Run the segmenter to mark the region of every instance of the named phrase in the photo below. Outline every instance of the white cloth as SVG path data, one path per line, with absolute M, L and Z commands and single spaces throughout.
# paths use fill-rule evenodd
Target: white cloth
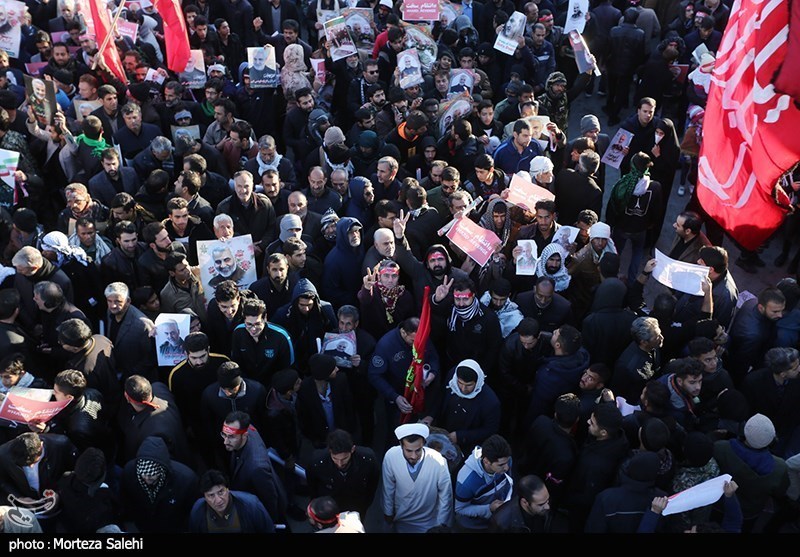
M 454 503 L 451 478 L 447 463 L 443 456 L 433 449 L 424 446 L 420 472 L 414 481 L 411 477 L 400 445 L 390 448 L 385 454 L 382 466 L 383 485 L 382 490 L 383 515 L 394 515 L 393 529 L 394 533 L 423 533 L 437 525 L 452 525 Z

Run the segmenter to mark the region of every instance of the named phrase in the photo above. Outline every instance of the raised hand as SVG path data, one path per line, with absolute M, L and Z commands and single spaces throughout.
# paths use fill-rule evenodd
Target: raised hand
M 405 231 L 406 226 L 410 217 L 410 212 L 406 213 L 401 208 L 399 217 L 394 219 L 392 224 L 395 236 L 398 239 L 403 238 Z
M 442 283 L 436 289 L 434 296 L 434 301 L 438 303 L 445 299 L 449 293 L 453 283 L 454 279 L 452 278 L 448 280 L 447 274 L 445 275 Z
M 363 285 L 364 289 L 372 293 L 373 288 L 377 281 L 377 271 L 374 272 L 369 268 L 366 269 L 366 274 L 363 278 Z

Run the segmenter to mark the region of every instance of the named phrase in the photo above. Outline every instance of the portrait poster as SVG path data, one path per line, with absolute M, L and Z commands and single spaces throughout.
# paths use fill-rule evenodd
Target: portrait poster
M 26 104 L 32 107 L 38 124 L 42 127 L 52 123 L 52 119 L 57 110 L 56 93 L 56 87 L 54 82 L 42 78 L 25 75 Z
M 226 280 L 233 280 L 241 290 L 248 287 L 257 280 L 254 249 L 251 235 L 237 236 L 227 241 L 215 240 L 197 241 L 197 253 L 200 270 L 201 281 L 208 298 L 215 290 L 217 284 Z
M 499 51 L 509 55 L 513 55 L 519 46 L 519 39 L 523 36 L 526 22 L 526 18 L 523 13 L 515 11 L 510 16 L 508 20 L 503 26 L 502 30 L 498 33 L 494 44 L 494 48 Z
M 50 33 L 51 43 L 62 42 L 66 42 L 70 37 L 69 32 L 67 31 L 54 31 Z
M 0 48 L 8 53 L 9 58 L 18 58 L 20 53 L 21 31 L 22 20 L 27 6 L 22 2 L 14 0 L 0 0 Z
M 599 69 L 592 59 L 592 55 L 586 42 L 582 35 L 576 31 L 569 32 L 570 43 L 579 73 L 585 73 L 594 65 L 593 74 L 599 77 L 601 73 Z
M 634 136 L 634 134 L 620 127 L 612 139 L 610 144 L 602 158 L 601 162 L 606 164 L 618 170 L 625 155 L 624 149 L 629 146 Z
M 16 423 L 45 423 L 70 404 L 71 400 L 53 401 L 53 390 L 49 389 L 28 388 L 15 386 L 8 391 L 0 404 L 0 419 Z
M 460 118 L 468 114 L 472 111 L 472 101 L 470 95 L 465 92 L 453 97 L 442 103 L 440 103 L 438 117 L 440 131 L 440 135 L 444 136 L 455 121 Z
M 145 76 L 145 81 L 150 81 L 159 84 L 159 85 L 163 83 L 165 79 L 165 76 L 154 69 L 150 68 Z
M 568 34 L 574 30 L 581 34 L 583 33 L 586 23 L 586 17 L 589 12 L 589 0 L 569 0 L 566 19 L 563 33 Z
M 187 314 L 160 313 L 155 320 L 156 332 L 156 340 L 155 344 L 158 361 L 158 366 L 175 366 L 188 356 L 184 347 L 184 340 L 190 331 L 191 316 Z
M 672 74 L 675 81 L 680 84 L 685 84 L 689 71 L 689 64 L 670 64 L 669 69 Z
M 462 8 L 461 4 L 452 3 L 446 0 L 439 0 L 439 20 L 442 28 L 448 28 L 462 12 Z
M 205 62 L 203 56 L 202 50 L 190 50 L 190 57 L 184 70 L 179 75 L 179 80 L 182 85 L 190 89 L 198 89 L 204 87 L 207 79 L 206 74 Z
M 555 232 L 551 243 L 556 243 L 562 246 L 565 250 L 569 251 L 569 245 L 574 244 L 580 230 L 579 228 L 567 225 L 563 225 Z
M 176 126 L 172 125 L 171 128 L 171 133 L 173 144 L 177 144 L 179 136 L 185 135 L 190 137 L 200 142 L 201 138 L 200 129 L 199 125 L 181 126 Z
M 435 61 L 437 56 L 438 48 L 436 41 L 432 37 L 429 27 L 425 24 L 412 24 L 401 21 L 400 25 L 406 32 L 406 46 L 409 48 L 413 47 L 417 50 L 422 68 L 427 72 L 431 70 Z
M 536 242 L 533 240 L 518 240 L 517 245 L 522 249 L 522 253 L 517 258 L 515 262 L 516 266 L 516 275 L 527 276 L 534 276 L 536 273 L 536 266 L 538 258 L 538 248 Z
M 336 365 L 340 368 L 353 368 L 350 357 L 356 354 L 356 339 L 355 332 L 351 331 L 346 333 L 333 333 L 329 332 L 325 333 L 322 348 L 322 353 L 333 356 L 336 361 Z
M 468 218 L 459 218 L 446 234 L 447 238 L 451 240 L 454 244 L 477 263 L 480 267 L 484 266 L 495 251 L 502 243 L 499 237 L 493 232 L 478 225 Z
M 418 51 L 414 48 L 410 48 L 401 52 L 397 56 L 397 60 L 399 75 L 399 81 L 400 87 L 404 89 L 424 82 Z
M 375 41 L 374 20 L 374 15 L 372 10 L 368 8 L 343 8 L 342 15 L 353 39 L 358 47 L 372 47 Z
M 99 99 L 93 100 L 73 99 L 73 105 L 75 110 L 76 120 L 81 123 L 85 117 L 91 114 L 91 113 L 102 105 L 102 101 Z
M 343 16 L 339 16 L 325 22 L 324 27 L 326 37 L 329 42 L 332 61 L 336 61 L 357 53 L 358 51 Z
M 450 83 L 448 96 L 454 95 L 458 95 L 465 92 L 471 96 L 477 75 L 476 73 L 469 69 L 455 69 L 450 71 Z
M 509 187 L 508 202 L 524 208 L 533 212 L 537 200 L 554 200 L 555 198 L 552 192 L 527 180 L 515 173 L 511 179 Z
M 436 21 L 440 19 L 440 3 L 436 0 L 404 0 L 403 5 L 403 19 L 406 21 Z
M 247 48 L 249 74 L 250 82 L 250 87 L 255 89 L 262 88 L 274 88 L 280 86 L 280 73 L 277 68 L 275 48 L 271 45 L 265 45 L 261 47 L 251 47 Z
M 702 283 L 708 275 L 710 267 L 674 260 L 656 249 L 655 250 L 656 265 L 652 272 L 652 276 L 660 283 L 668 287 L 678 291 L 698 296 L 703 296 Z
M 336 10 L 332 10 L 316 9 L 317 17 L 317 22 L 322 24 L 324 26 L 322 28 L 318 30 L 318 38 L 326 37 L 326 31 L 324 25 L 328 21 L 337 17 L 341 14 Z

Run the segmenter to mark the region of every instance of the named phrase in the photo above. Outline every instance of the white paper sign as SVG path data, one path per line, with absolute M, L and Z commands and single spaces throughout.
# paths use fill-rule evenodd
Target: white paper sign
M 518 240 L 517 245 L 522 248 L 522 252 L 516 260 L 516 275 L 533 276 L 536 274 L 536 267 L 538 256 L 538 248 L 536 242 L 533 240 Z
M 515 52 L 519 45 L 518 39 L 523 36 L 526 20 L 525 15 L 515 11 L 510 16 L 508 20 L 504 25 L 502 30 L 497 34 L 497 38 L 494 45 L 494 49 L 509 55 L 514 55 Z
M 688 511 L 715 503 L 724 495 L 724 483 L 731 481 L 732 476 L 728 474 L 724 474 L 715 478 L 706 481 L 669 497 L 667 505 L 661 514 L 665 516 Z
M 186 358 L 186 352 L 183 344 L 185 337 L 190 333 L 190 326 L 191 316 L 187 314 L 179 314 L 163 313 L 158 315 L 155 321 L 156 329 L 156 350 L 159 366 L 175 366 Z
M 670 258 L 657 249 L 655 251 L 656 266 L 653 270 L 652 275 L 657 281 L 666 286 L 682 292 L 694 295 L 703 296 L 703 291 L 701 285 L 705 278 L 708 277 L 709 267 L 675 260 Z
M 573 243 L 574 243 L 580 230 L 576 227 L 572 226 L 561 226 L 555 233 L 552 242 L 560 245 L 568 250 L 568 246 Z
M 568 8 L 566 21 L 563 33 L 568 35 L 572 30 L 576 30 L 582 34 L 584 30 L 586 22 L 586 17 L 589 12 L 589 0 L 570 0 Z
M 619 128 L 616 133 L 601 160 L 601 162 L 606 164 L 618 170 L 625 156 L 625 151 L 623 150 L 629 146 L 634 136 L 634 134 L 622 128 Z

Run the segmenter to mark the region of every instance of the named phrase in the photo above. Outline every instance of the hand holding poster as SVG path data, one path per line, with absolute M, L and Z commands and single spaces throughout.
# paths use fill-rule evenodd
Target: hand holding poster
M 43 127 L 52 123 L 52 119 L 57 110 L 56 91 L 55 82 L 36 77 L 35 78 L 25 75 L 26 105 L 32 108 L 36 119 L 39 125 Z
M 447 237 L 458 247 L 476 262 L 480 267 L 484 266 L 495 251 L 502 243 L 498 236 L 491 231 L 481 227 L 468 218 L 461 218 L 456 221 L 454 225 L 447 233 Z
M 156 347 L 159 366 L 167 366 L 171 367 L 176 365 L 186 358 L 186 352 L 183 344 L 185 337 L 190 333 L 190 326 L 191 316 L 187 314 L 175 314 L 163 313 L 158 315 L 155 321 L 156 329 Z
M 456 120 L 472 111 L 472 102 L 470 96 L 466 91 L 456 96 L 449 98 L 447 101 L 440 103 L 438 118 L 441 136 L 449 132 L 449 129 Z
M 584 39 L 581 34 L 574 30 L 569 33 L 570 44 L 572 48 L 577 67 L 580 73 L 585 73 L 593 68 L 594 74 L 599 77 L 601 73 Z
M 568 5 L 566 22 L 564 26 L 564 33 L 567 34 L 574 30 L 579 33 L 583 33 L 586 23 L 589 10 L 589 0 L 570 0 Z
M 571 244 L 574 244 L 580 229 L 576 227 L 564 225 L 560 227 L 554 234 L 552 242 L 560 245 L 568 251 Z
M 21 31 L 21 26 L 24 21 L 24 15 L 27 9 L 26 5 L 22 2 L 14 0 L 0 0 L 0 49 L 5 50 L 10 58 L 18 58 L 20 53 Z
M 375 41 L 374 20 L 374 15 L 372 10 L 368 8 L 344 8 L 341 13 L 343 17 L 352 37 L 358 46 L 371 48 Z
M 656 248 L 655 253 L 656 265 L 652 273 L 653 278 L 668 287 L 686 293 L 699 296 L 703 296 L 702 282 L 708 277 L 709 267 L 684 262 L 671 259 Z
M 424 82 L 418 53 L 415 48 L 410 48 L 399 53 L 397 57 L 399 76 L 399 86 L 404 89 Z
M 431 71 L 437 57 L 438 47 L 436 42 L 431 35 L 430 31 L 425 24 L 411 24 L 401 21 L 400 23 L 401 27 L 406 33 L 406 46 L 409 48 L 413 47 L 417 50 L 420 63 L 424 71 Z
M 358 52 L 345 21 L 344 17 L 340 16 L 326 21 L 324 25 L 325 34 L 328 41 L 331 54 L 331 58 L 334 62 L 338 60 L 349 56 Z
M 257 281 L 254 250 L 251 234 L 237 236 L 226 241 L 216 240 L 197 241 L 197 249 L 201 280 L 205 292 L 213 294 L 216 286 L 221 282 L 227 280 L 233 280 L 240 289 L 249 287 L 251 283 Z
M 536 267 L 538 256 L 538 248 L 536 242 L 533 240 L 518 240 L 517 244 L 521 251 L 515 262 L 516 266 L 516 275 L 527 276 L 534 276 L 536 273 Z
M 520 206 L 533 212 L 537 200 L 555 200 L 554 194 L 548 190 L 540 186 L 534 184 L 515 174 L 511 179 L 507 201 L 512 204 Z
M 525 15 L 519 12 L 515 11 L 510 16 L 508 20 L 504 25 L 500 33 L 498 33 L 494 46 L 495 49 L 509 55 L 513 55 L 520 44 L 519 40 L 523 37 L 525 27 L 526 19 Z
M 349 368 L 353 367 L 350 357 L 356 354 L 356 339 L 355 332 L 352 331 L 338 334 L 329 332 L 325 333 L 322 348 L 322 353 L 333 356 L 336 361 L 336 365 L 340 368 Z
M 663 516 L 689 511 L 698 508 L 713 504 L 723 496 L 725 483 L 732 480 L 731 474 L 723 474 L 719 476 L 703 482 L 669 497 L 666 508 L 662 512 Z
M 606 164 L 614 168 L 619 169 L 620 165 L 626 154 L 626 151 L 633 138 L 634 134 L 622 128 L 619 128 L 602 158 L 601 162 Z

